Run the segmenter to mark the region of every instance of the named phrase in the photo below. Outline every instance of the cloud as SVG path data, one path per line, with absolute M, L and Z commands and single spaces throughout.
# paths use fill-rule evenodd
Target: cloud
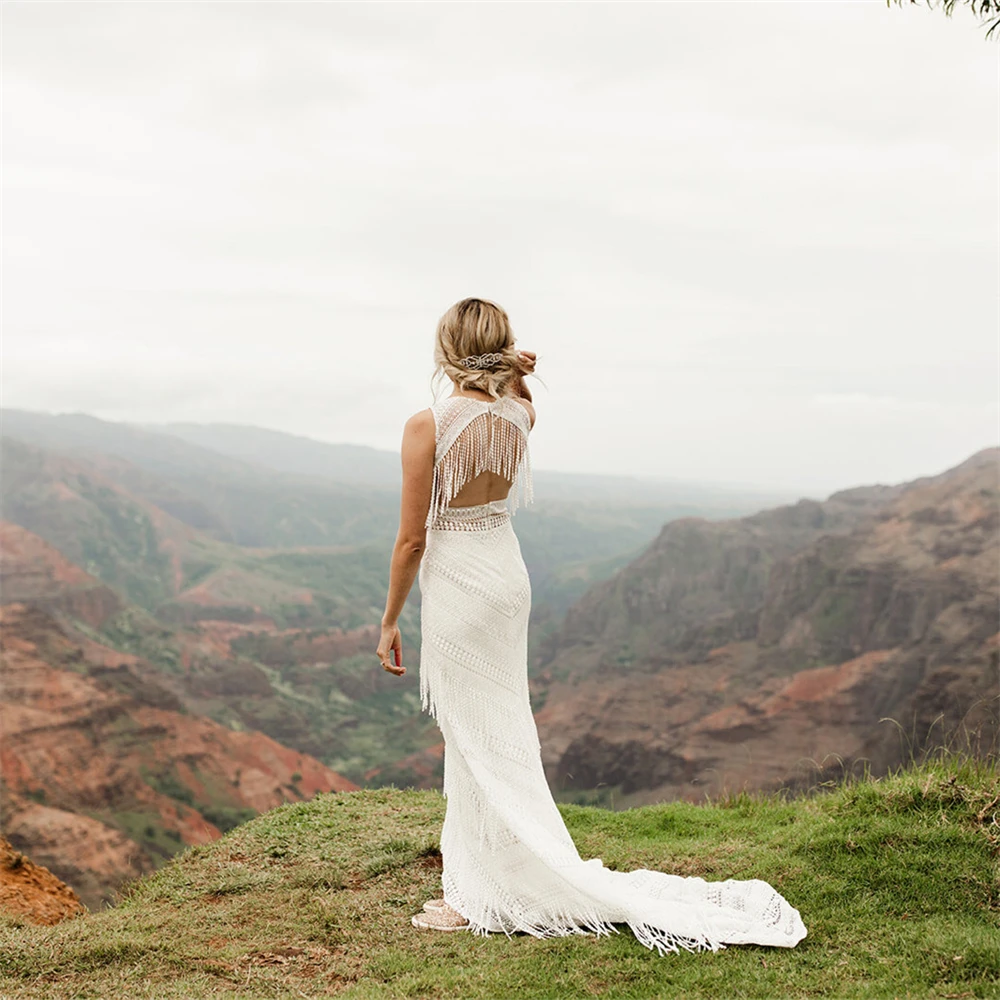
M 7 4 L 4 20 L 4 395 L 7 405 L 78 408 L 121 419 L 240 419 L 318 436 L 395 447 L 405 416 L 427 403 L 433 325 L 450 303 L 470 293 L 496 298 L 509 310 L 521 341 L 541 355 L 537 464 L 832 489 L 863 476 L 923 474 L 931 461 L 952 465 L 991 439 L 997 393 L 998 133 L 994 50 L 971 19 L 872 4 L 79 4 Z

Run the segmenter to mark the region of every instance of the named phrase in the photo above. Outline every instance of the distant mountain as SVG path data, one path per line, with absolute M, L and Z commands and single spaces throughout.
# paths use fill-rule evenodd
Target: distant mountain
M 184 423 L 146 424 L 140 426 L 149 431 L 171 434 L 197 446 L 286 473 L 318 476 L 339 482 L 399 490 L 400 481 L 399 453 L 357 445 L 329 443 L 298 435 L 253 426 L 216 423 Z M 679 516 L 695 513 L 716 516 L 733 516 L 792 499 L 786 492 L 728 488 L 657 478 L 557 472 L 534 469 L 536 500 L 619 506 L 670 508 Z
M 331 444 L 257 428 L 222 425 L 168 425 L 158 430 L 101 420 L 84 414 L 52 414 L 6 409 L 0 411 L 3 433 L 3 508 L 6 517 L 40 534 L 105 581 L 126 588 L 131 598 L 146 607 L 166 595 L 167 552 L 176 552 L 187 528 L 214 540 L 246 547 L 317 547 L 370 545 L 372 562 L 380 562 L 383 577 L 398 522 L 398 454 Z M 727 517 L 757 509 L 761 496 L 631 478 L 536 472 L 538 504 L 517 513 L 515 526 L 533 583 L 533 637 L 548 634 L 573 600 L 639 553 L 669 519 L 690 515 Z M 378 486 L 379 477 L 391 467 L 392 488 Z M 127 559 L 123 559 L 122 545 L 133 550 Z
M 554 786 L 568 794 L 599 789 L 622 805 L 680 797 L 696 799 L 724 788 L 798 786 L 866 760 L 879 773 L 940 740 L 964 738 L 958 729 L 977 730 L 981 749 L 996 749 L 1000 678 L 997 654 L 1000 637 L 1000 449 L 987 449 L 946 473 L 899 486 L 853 490 L 723 523 L 690 518 L 670 522 L 642 556 L 587 592 L 539 651 L 533 692 L 547 772 Z M 881 719 L 895 718 L 903 732 Z
M 360 445 L 327 443 L 301 436 L 254 426 L 220 423 L 174 423 L 156 424 L 146 423 L 139 426 L 150 432 L 172 435 L 194 445 L 288 474 L 321 476 L 332 481 L 399 491 L 401 479 L 400 458 L 398 453 Z
M 0 414 L 5 444 L 13 440 L 48 453 L 81 460 L 104 480 L 127 492 L 135 500 L 151 504 L 171 517 L 214 538 L 244 546 L 337 545 L 392 540 L 398 516 L 398 496 L 388 491 L 338 483 L 316 476 L 275 475 L 274 471 L 190 444 L 175 437 L 78 414 L 54 416 L 7 409 Z M 15 483 L 4 483 L 5 511 L 11 503 L 31 504 L 31 480 L 41 462 L 20 448 L 4 456 L 4 467 L 16 476 Z M 18 498 L 21 486 L 27 490 Z

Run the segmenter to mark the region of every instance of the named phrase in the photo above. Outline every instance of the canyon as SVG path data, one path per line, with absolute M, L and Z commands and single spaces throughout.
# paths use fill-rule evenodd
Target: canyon
M 91 909 L 113 901 L 122 883 L 276 805 L 363 786 L 441 788 L 444 760 L 440 732 L 419 707 L 419 596 L 416 587 L 401 620 L 411 669 L 404 679 L 388 676 L 374 659 L 396 503 L 386 463 L 368 461 L 360 483 L 334 483 L 310 472 L 332 457 L 327 445 L 291 448 L 252 429 L 211 438 L 238 451 L 229 456 L 151 431 L 75 416 L 29 419 L 22 414 L 5 437 L 0 562 L 3 689 L 0 809 L 8 841 L 68 884 Z M 679 798 L 695 801 L 743 789 L 808 790 L 862 767 L 882 773 L 945 742 L 995 752 L 1000 688 L 998 657 L 1000 450 L 986 449 L 946 473 L 900 484 L 863 487 L 752 512 L 717 508 L 692 513 L 644 486 L 629 503 L 629 481 L 590 484 L 614 497 L 573 505 L 561 498 L 516 524 L 534 585 L 529 678 L 547 776 L 557 799 L 621 807 Z M 278 467 L 267 469 L 244 460 L 262 450 Z M 553 476 L 553 495 L 575 488 Z
M 41 539 L 13 524 L 0 525 L 4 601 L 1 611 L 3 696 L 0 709 L 3 833 L 10 842 L 73 887 L 90 908 L 110 900 L 121 883 L 149 871 L 184 846 L 210 842 L 237 823 L 280 804 L 359 787 L 310 756 L 284 746 L 260 732 L 236 731 L 189 712 L 178 697 L 157 681 L 154 666 L 94 639 L 89 632 L 121 608 L 116 595 Z
M 574 605 L 539 654 L 531 686 L 547 775 L 555 790 L 585 792 L 620 806 L 680 798 L 693 801 L 742 790 L 811 788 L 865 766 L 878 775 L 941 744 L 961 745 L 981 753 L 996 751 L 1000 682 L 998 651 L 1000 616 L 1000 499 L 997 449 L 986 449 L 948 472 L 897 486 L 859 489 L 722 523 L 686 518 L 669 522 L 646 552 Z

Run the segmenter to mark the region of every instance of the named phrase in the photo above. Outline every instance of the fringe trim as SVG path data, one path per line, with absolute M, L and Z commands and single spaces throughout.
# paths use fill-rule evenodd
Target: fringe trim
M 418 670 L 419 674 L 419 686 L 422 710 L 438 721 L 438 708 L 437 701 L 432 692 L 436 690 L 437 685 L 431 681 L 430 673 L 434 666 L 434 656 L 421 657 Z
M 425 527 L 430 528 L 437 517 L 443 514 L 451 501 L 466 485 L 484 472 L 491 471 L 512 483 L 507 499 L 510 513 L 534 501 L 533 479 L 526 433 L 512 415 L 503 413 L 503 408 L 512 405 L 524 409 L 517 403 L 502 397 L 494 403 L 485 403 L 487 409 L 472 418 L 435 462 L 430 501 Z
M 475 935 L 485 937 L 492 933 L 503 933 L 509 938 L 518 931 L 542 939 L 591 934 L 599 937 L 621 932 L 615 923 L 600 916 L 596 907 L 587 913 L 552 911 L 541 921 L 529 922 L 511 917 L 499 907 L 487 902 L 474 910 L 448 902 L 469 921 L 469 930 Z M 724 943 L 706 934 L 696 938 L 687 937 L 644 921 L 634 919 L 620 922 L 627 924 L 638 942 L 649 950 L 655 950 L 661 956 L 680 953 L 682 949 L 692 953 L 708 951 L 717 952 L 728 948 Z
M 682 948 L 690 952 L 715 951 L 726 950 L 725 944 L 707 934 L 694 938 L 679 935 L 664 928 L 653 925 L 647 922 L 629 920 L 628 924 L 639 943 L 651 950 L 656 950 L 661 956 L 671 953 L 679 953 Z
M 453 907 L 469 919 L 469 931 L 478 936 L 485 937 L 493 933 L 503 933 L 509 938 L 519 931 L 541 939 L 592 934 L 599 937 L 620 933 L 619 929 L 612 923 L 595 915 L 577 917 L 565 912 L 554 912 L 543 921 L 531 922 L 513 919 L 496 906 L 486 903 L 471 916 L 459 906 Z

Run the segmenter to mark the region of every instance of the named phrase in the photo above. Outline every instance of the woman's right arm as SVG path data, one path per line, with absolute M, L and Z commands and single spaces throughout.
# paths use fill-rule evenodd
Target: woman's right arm
M 377 654 L 385 670 L 398 675 L 403 675 L 401 640 L 398 620 L 419 568 L 426 542 L 425 522 L 430 504 L 435 452 L 435 424 L 432 412 L 428 409 L 411 417 L 405 425 L 401 449 L 402 477 L 400 523 L 391 559 L 389 585 Z

